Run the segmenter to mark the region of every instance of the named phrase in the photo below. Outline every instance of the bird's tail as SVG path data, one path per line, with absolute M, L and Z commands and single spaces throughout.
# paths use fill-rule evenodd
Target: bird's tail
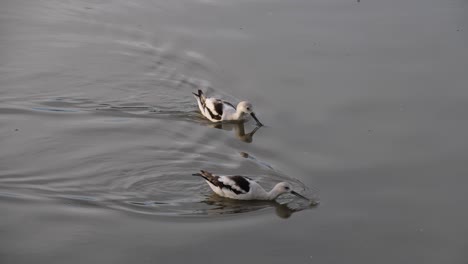
M 213 174 L 209 172 L 202 170 L 200 170 L 200 173 L 195 173 L 191 175 L 194 176 L 198 176 L 204 178 L 204 179 L 209 181 L 214 178 Z
M 199 98 L 203 105 L 204 103 L 206 98 L 201 89 L 198 89 L 198 95 L 197 93 L 193 93 L 196 98 Z

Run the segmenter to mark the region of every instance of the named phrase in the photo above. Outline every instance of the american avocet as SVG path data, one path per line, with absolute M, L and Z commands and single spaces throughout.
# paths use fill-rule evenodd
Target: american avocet
M 257 118 L 253 110 L 252 104 L 246 101 L 242 101 L 238 103 L 237 107 L 230 103 L 226 101 L 212 97 L 206 98 L 202 91 L 199 88 L 198 93 L 193 93 L 198 103 L 199 108 L 202 114 L 208 119 L 213 122 L 230 121 L 243 121 L 247 119 L 249 114 L 254 118 L 258 126 L 264 126 Z
M 202 170 L 198 173 L 192 174 L 194 176 L 199 176 L 204 178 L 213 191 L 220 196 L 240 200 L 274 200 L 279 196 L 286 193 L 290 193 L 306 200 L 310 201 L 309 199 L 294 191 L 289 183 L 283 182 L 276 184 L 272 190 L 268 192 L 263 189 L 258 183 L 247 177 L 241 176 L 216 176 L 209 172 Z

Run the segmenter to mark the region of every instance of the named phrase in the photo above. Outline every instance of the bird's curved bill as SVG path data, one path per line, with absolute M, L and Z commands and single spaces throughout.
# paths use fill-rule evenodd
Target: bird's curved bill
M 254 113 L 251 113 L 251 115 L 257 123 L 258 126 L 263 126 L 263 125 L 258 119 Z
M 302 195 L 294 191 L 291 191 L 290 193 L 296 196 L 306 200 L 309 201 L 311 200 Z

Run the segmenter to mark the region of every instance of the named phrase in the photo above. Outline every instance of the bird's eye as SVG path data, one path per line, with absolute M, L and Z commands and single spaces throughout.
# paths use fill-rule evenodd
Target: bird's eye
M 248 108 L 246 109 L 250 111 L 250 107 L 246 107 Z
M 290 188 L 286 186 L 285 189 L 287 190 L 291 189 Z

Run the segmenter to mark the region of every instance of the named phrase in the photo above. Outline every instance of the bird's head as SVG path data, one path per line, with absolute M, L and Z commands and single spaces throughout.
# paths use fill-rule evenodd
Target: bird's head
M 263 126 L 263 124 L 259 121 L 254 112 L 253 107 L 251 103 L 247 101 L 241 101 L 237 106 L 237 111 L 242 112 L 240 113 L 250 114 L 255 120 L 259 126 Z
M 281 195 L 286 193 L 290 193 L 296 196 L 309 201 L 309 199 L 298 193 L 293 190 L 292 191 L 292 187 L 289 183 L 285 182 L 281 182 L 277 184 L 276 184 L 272 191 L 276 196 L 277 197 Z

